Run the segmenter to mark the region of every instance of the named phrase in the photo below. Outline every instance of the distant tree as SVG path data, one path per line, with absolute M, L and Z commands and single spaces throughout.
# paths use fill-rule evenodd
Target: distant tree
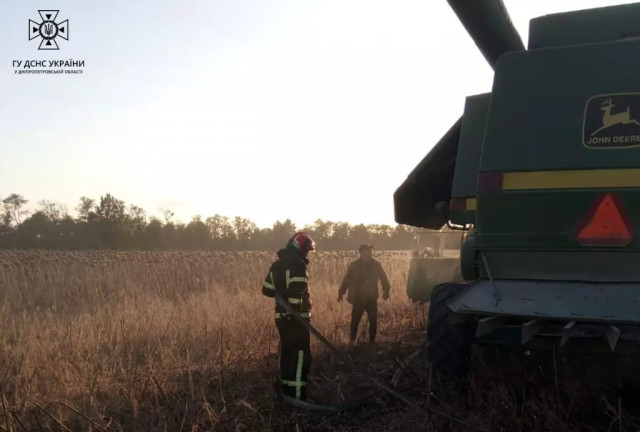
M 13 193 L 2 201 L 4 209 L 5 217 L 5 221 L 9 220 L 9 224 L 13 223 L 16 225 L 20 225 L 23 216 L 27 215 L 28 211 L 22 209 L 29 202 L 24 197 L 15 193 Z
M 164 241 L 163 234 L 163 225 L 161 220 L 155 217 L 152 217 L 147 225 L 146 225 L 143 237 L 142 244 L 146 249 L 161 249 L 166 247 L 163 242 Z
M 128 212 L 129 217 L 135 224 L 140 225 L 144 225 L 146 221 L 146 215 L 145 211 L 141 208 L 137 206 L 133 205 L 130 205 Z
M 109 193 L 100 197 L 100 204 L 96 206 L 95 211 L 99 221 L 105 221 L 115 223 L 123 223 L 126 218 L 126 207 L 124 201 L 117 199 Z
M 3 207 L 0 211 L 0 225 L 7 227 L 10 227 L 12 219 L 11 213 L 8 211 Z
M 134 205 L 130 205 L 126 212 L 125 219 L 128 223 L 129 227 L 133 233 L 143 231 L 145 227 L 147 222 L 147 218 L 146 213 L 141 207 Z
M 94 249 L 102 247 L 101 233 L 97 221 L 97 216 L 95 210 L 96 205 L 95 200 L 82 195 L 75 209 L 79 215 L 74 222 L 74 226 L 72 230 L 68 225 L 64 228 L 68 235 L 66 242 L 72 244 L 75 248 L 84 249 Z
M 207 218 L 205 223 L 209 231 L 210 237 L 212 240 L 212 248 L 219 250 L 231 250 L 236 244 L 236 237 L 233 226 L 227 216 L 215 215 Z
M 414 249 L 416 246 L 416 235 L 419 231 L 418 229 L 405 225 L 398 225 L 395 229 L 392 243 L 391 243 L 389 248 L 397 250 L 410 249 Z
M 163 215 L 164 221 L 165 219 L 165 224 L 172 222 L 172 218 L 174 217 L 174 212 L 168 209 L 160 208 L 161 211 Z
M 231 239 L 235 237 L 233 226 L 230 222 L 228 217 L 222 216 L 216 214 L 216 215 L 207 218 L 205 222 L 209 230 L 210 234 L 213 239 Z
M 283 247 L 287 239 L 294 233 L 298 231 L 297 227 L 290 219 L 286 219 L 284 222 L 278 221 L 271 228 L 259 229 L 256 228 L 252 238 L 252 243 L 257 245 L 259 250 L 264 250 L 273 251 Z
M 146 222 L 146 213 L 142 208 L 135 205 L 130 205 L 126 213 L 124 220 L 126 239 L 128 246 L 134 248 L 139 248 L 142 242 L 147 223 Z
M 333 222 L 326 222 L 319 219 L 314 222 L 314 224 L 311 229 L 316 236 L 317 240 L 315 241 L 321 242 L 324 240 L 330 239 L 333 235 Z
M 54 235 L 55 229 L 55 223 L 42 211 L 37 211 L 22 222 L 17 230 L 22 247 L 27 248 L 49 247 L 55 244 L 56 239 Z
M 185 239 L 186 228 L 184 224 L 176 223 L 172 222 L 168 222 L 163 225 L 162 234 L 162 239 L 163 249 L 187 249 L 188 247 L 187 243 Z
M 371 234 L 371 242 L 375 245 L 377 249 L 389 249 L 389 245 L 390 245 L 394 235 L 394 228 L 388 225 L 369 225 L 368 229 Z
M 57 223 L 57 240 L 52 247 L 63 249 L 76 249 L 81 247 L 82 238 L 79 237 L 78 223 L 70 216 L 66 215 Z
M 252 235 L 255 231 L 254 224 L 248 219 L 237 216 L 233 219 L 232 225 L 237 239 L 240 240 L 247 240 L 251 239 Z
M 42 200 L 38 202 L 40 207 L 39 211 L 46 215 L 50 221 L 59 221 L 68 216 L 68 211 L 67 206 L 63 204 L 55 201 L 46 200 Z
M 127 218 L 126 207 L 124 202 L 107 193 L 106 195 L 100 197 L 100 202 L 95 208 L 95 212 L 96 218 L 95 222 L 100 236 L 100 240 L 102 247 L 113 248 L 122 248 L 126 243 L 126 226 Z
M 332 230 L 332 234 L 331 238 L 330 249 L 337 249 L 339 250 L 350 249 L 350 241 L 351 228 L 349 224 L 344 222 L 338 222 L 333 225 Z
M 80 221 L 87 222 L 89 219 L 93 209 L 95 205 L 95 200 L 83 196 L 80 198 L 80 202 L 76 209 L 78 212 Z
M 173 221 L 174 212 L 162 208 L 162 216 L 149 218 L 141 207 L 130 205 L 108 193 L 100 197 L 99 202 L 83 196 L 76 208 L 78 215 L 75 219 L 69 215 L 65 206 L 56 201 L 44 200 L 38 202 L 38 210 L 30 216 L 24 206 L 29 202 L 17 193 L 0 200 L 0 248 L 45 248 L 90 249 L 106 248 L 121 249 L 136 249 L 263 250 L 273 251 L 283 246 L 286 239 L 299 229 L 290 219 L 276 221 L 270 228 L 258 228 L 252 220 L 238 216 L 231 219 L 217 214 L 205 219 L 195 215 L 188 224 Z M 401 225 L 396 226 L 359 224 L 354 226 L 344 222 L 325 221 L 318 219 L 313 223 L 302 228 L 313 236 L 319 250 L 352 250 L 362 243 L 373 243 L 378 250 L 389 249 L 410 249 L 420 246 L 455 248 L 459 247 L 461 235 L 450 230 L 432 231 Z
M 282 247 L 288 238 L 297 231 L 297 226 L 289 219 L 287 219 L 283 222 L 277 221 L 270 230 L 265 230 L 264 236 L 267 240 L 267 249 L 272 250 Z
M 202 220 L 200 215 L 193 217 L 190 223 L 186 225 L 185 230 L 187 238 L 186 239 L 189 245 L 189 248 L 204 249 L 208 249 L 211 244 L 211 238 L 208 227 Z
M 355 226 L 351 227 L 349 234 L 350 240 L 350 244 L 351 248 L 355 249 L 361 244 L 366 243 L 368 244 L 372 242 L 372 238 L 371 234 L 368 229 L 364 224 L 360 224 Z
M 3 213 L 0 222 L 0 248 L 6 248 L 4 249 L 20 247 L 21 246 L 18 241 L 16 229 L 10 225 L 11 221 L 11 217 L 8 217 L 7 213 Z
M 286 238 L 293 234 L 297 231 L 296 225 L 289 219 L 286 219 L 284 222 L 276 221 L 272 228 L 272 233 L 273 231 L 274 236 L 281 236 Z
M 247 249 L 250 245 L 250 241 L 253 237 L 257 230 L 256 224 L 252 221 L 248 219 L 237 216 L 233 219 L 233 227 L 236 237 L 238 241 L 238 247 L 241 249 Z

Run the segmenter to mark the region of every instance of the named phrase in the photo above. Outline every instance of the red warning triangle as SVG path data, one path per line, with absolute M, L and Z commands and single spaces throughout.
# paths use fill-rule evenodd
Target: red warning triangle
M 586 246 L 623 246 L 629 244 L 634 237 L 633 230 L 630 226 L 622 205 L 618 198 L 615 194 L 606 193 L 598 198 L 588 212 L 585 218 L 580 225 L 577 237 L 579 244 Z

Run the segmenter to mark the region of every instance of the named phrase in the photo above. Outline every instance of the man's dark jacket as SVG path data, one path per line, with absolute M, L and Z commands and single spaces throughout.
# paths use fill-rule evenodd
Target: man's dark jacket
M 390 284 L 386 274 L 380 262 L 372 258 L 368 262 L 360 258 L 350 264 L 339 290 L 339 295 L 344 295 L 348 290 L 347 301 L 352 304 L 365 304 L 370 301 L 377 300 L 379 296 L 378 289 L 378 281 L 381 281 L 383 292 L 388 295 L 390 288 Z

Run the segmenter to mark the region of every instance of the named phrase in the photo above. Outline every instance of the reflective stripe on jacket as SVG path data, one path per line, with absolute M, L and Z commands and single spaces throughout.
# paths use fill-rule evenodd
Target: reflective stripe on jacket
M 287 299 L 291 307 L 298 312 L 304 317 L 310 317 L 311 304 L 308 285 L 308 275 L 307 268 L 308 260 L 300 256 L 299 251 L 293 248 L 281 249 L 278 253 L 278 259 L 271 266 L 262 286 L 262 293 L 266 296 L 275 298 L 276 293 L 284 299 Z M 275 310 L 277 319 L 287 315 L 285 309 L 276 303 Z

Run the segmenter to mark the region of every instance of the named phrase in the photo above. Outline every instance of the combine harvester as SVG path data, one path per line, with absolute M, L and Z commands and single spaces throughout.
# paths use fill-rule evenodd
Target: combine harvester
M 466 230 L 468 235 L 461 249 L 460 266 L 464 282 L 439 284 L 430 295 L 427 354 L 436 370 L 455 379 L 467 375 L 472 344 L 516 346 L 524 350 L 556 349 L 560 352 L 594 353 L 603 351 L 616 354 L 640 353 L 640 240 L 635 231 L 640 228 L 640 3 L 542 16 L 531 20 L 527 50 L 500 0 L 448 0 L 451 6 L 495 72 L 492 93 L 467 97 L 463 115 L 410 174 L 394 195 L 396 222 L 436 230 L 447 224 Z

